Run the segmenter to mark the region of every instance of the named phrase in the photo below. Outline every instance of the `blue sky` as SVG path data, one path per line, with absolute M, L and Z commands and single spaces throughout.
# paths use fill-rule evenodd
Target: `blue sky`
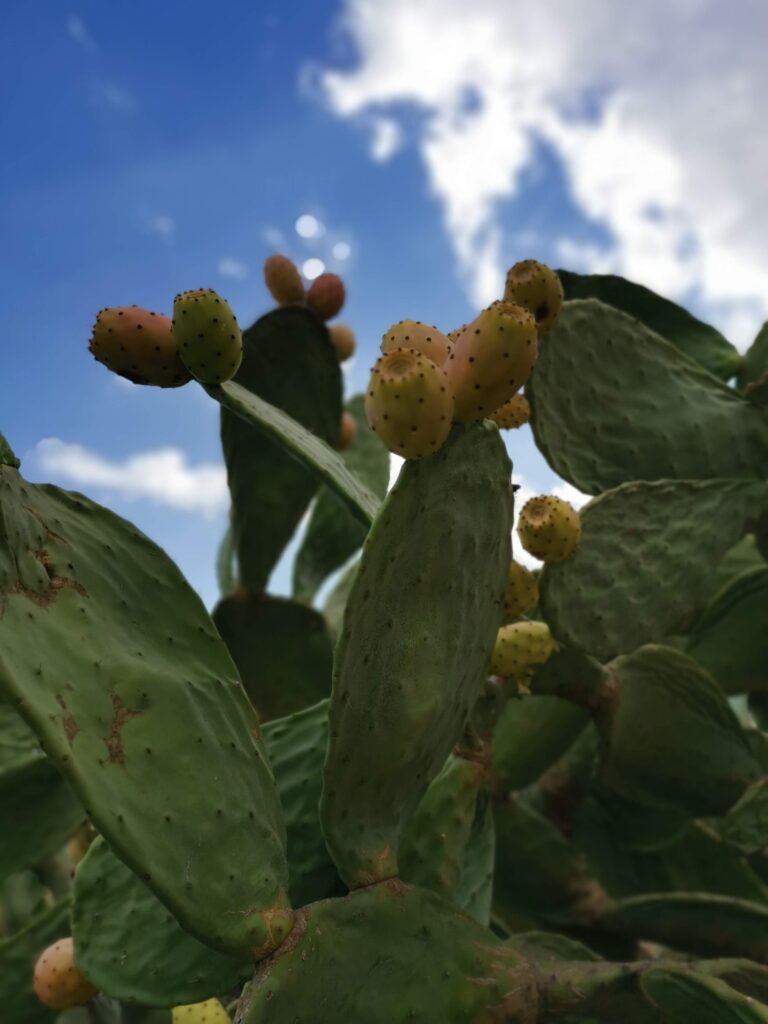
M 133 303 L 167 313 L 179 289 L 210 285 L 228 298 L 244 326 L 270 307 L 260 272 L 265 256 L 281 250 L 301 262 L 314 256 L 344 276 L 350 297 L 342 316 L 357 332 L 361 348 L 348 374 L 349 391 L 361 390 L 381 335 L 391 322 L 411 316 L 451 330 L 497 295 L 502 269 L 527 255 L 575 269 L 616 270 L 680 299 L 727 331 L 743 348 L 768 312 L 768 160 L 761 105 L 768 83 L 758 41 L 768 28 L 765 9 L 749 0 L 734 0 L 727 24 L 714 1 L 649 2 L 615 24 L 615 3 L 590 0 L 575 17 L 570 4 L 552 0 L 523 22 L 531 6 L 505 0 L 370 0 L 149 3 L 145 1 L 65 4 L 51 0 L 4 11 L 0 182 L 3 336 L 0 364 L 0 424 L 31 478 L 77 487 L 131 519 L 168 550 L 210 604 L 216 597 L 212 559 L 225 522 L 216 408 L 196 385 L 170 392 L 128 385 L 107 373 L 86 352 L 90 326 L 99 307 Z M 518 475 L 533 490 L 549 490 L 556 482 L 523 431 L 510 444 Z M 307 212 L 323 223 L 323 235 L 302 240 L 294 225 Z M 337 242 L 348 243 L 349 257 L 333 258 Z M 282 566 L 272 589 L 287 586 Z

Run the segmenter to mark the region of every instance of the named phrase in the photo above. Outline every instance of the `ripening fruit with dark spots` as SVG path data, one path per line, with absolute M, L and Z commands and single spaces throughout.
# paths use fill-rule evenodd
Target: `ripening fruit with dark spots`
M 194 378 L 204 384 L 218 384 L 228 380 L 238 371 L 242 357 L 242 338 L 240 329 L 227 301 L 211 289 L 200 289 L 181 293 L 175 297 L 174 304 L 173 330 L 177 341 L 180 357 Z
M 438 366 L 444 366 L 450 350 L 450 343 L 447 337 L 436 328 L 418 321 L 408 320 L 402 320 L 389 328 L 382 337 L 381 348 L 382 354 L 397 348 L 410 348 L 419 351 Z
M 546 623 L 525 620 L 502 626 L 498 632 L 490 662 L 491 674 L 515 679 L 524 682 L 529 678 L 534 666 L 546 662 L 556 649 L 556 644 Z
M 344 304 L 345 298 L 345 287 L 340 277 L 332 273 L 325 273 L 318 276 L 312 283 L 306 294 L 306 302 L 310 309 L 318 315 L 322 320 L 330 320 L 339 313 Z
M 504 295 L 504 300 L 523 306 L 534 316 L 540 334 L 550 329 L 556 321 L 562 307 L 564 295 L 561 282 L 556 273 L 545 265 L 534 260 L 524 260 L 515 264 L 507 273 Z
M 578 545 L 581 534 L 581 522 L 579 514 L 568 502 L 553 496 L 532 497 L 523 507 L 518 520 L 517 531 L 523 548 L 532 555 L 548 564 L 564 561 L 572 556 Z
M 384 354 L 373 368 L 365 399 L 365 410 L 369 424 L 390 451 L 407 459 L 416 459 L 436 452 L 447 438 L 453 416 L 453 397 L 445 372 L 420 352 L 414 349 L 400 348 Z
M 115 373 L 136 384 L 151 385 L 168 388 L 181 386 L 191 381 L 191 375 L 179 357 L 170 317 L 135 306 L 103 308 L 97 315 L 88 348 L 96 359 Z
M 172 1024 L 230 1024 L 230 1019 L 219 999 L 210 999 L 201 1003 L 178 1006 L 172 1009 Z
M 40 956 L 35 965 L 33 983 L 35 994 L 44 1005 L 55 1010 L 64 1010 L 81 1006 L 91 1000 L 99 992 L 75 965 L 73 939 L 67 936 L 47 948 Z
M 512 560 L 509 567 L 504 600 L 504 618 L 506 622 L 511 622 L 534 609 L 538 603 L 539 596 L 538 583 L 533 573 L 524 566 Z
M 353 331 L 347 324 L 339 323 L 338 324 L 330 325 L 328 329 L 331 341 L 334 347 L 338 361 L 343 362 L 352 356 L 356 347 L 356 339 Z
M 357 422 L 352 414 L 345 410 L 342 415 L 339 436 L 337 440 L 336 447 L 337 451 L 344 451 L 350 448 L 356 439 L 358 430 Z
M 530 418 L 530 406 L 527 398 L 521 394 L 517 394 L 488 417 L 502 429 L 513 429 L 518 428 L 528 422 Z
M 512 303 L 495 302 L 458 333 L 445 366 L 455 397 L 455 418 L 462 423 L 485 419 L 507 402 L 527 381 L 538 354 L 538 338 L 534 319 L 528 311 Z
M 264 277 L 267 288 L 275 300 L 281 305 L 285 305 L 304 302 L 305 290 L 301 275 L 297 267 L 287 256 L 276 254 L 267 258 L 264 265 Z

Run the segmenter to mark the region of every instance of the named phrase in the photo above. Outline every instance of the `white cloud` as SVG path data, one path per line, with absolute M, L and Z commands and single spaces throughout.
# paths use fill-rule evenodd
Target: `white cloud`
M 402 144 L 402 134 L 400 126 L 394 119 L 385 117 L 374 117 L 371 122 L 372 134 L 370 149 L 370 155 L 374 161 L 382 163 L 387 161 L 395 154 Z
M 340 116 L 397 121 L 403 103 L 415 105 L 422 114 L 417 142 L 431 188 L 443 204 L 445 220 L 471 300 L 478 306 L 498 296 L 507 253 L 496 220 L 500 204 L 518 195 L 535 164 L 536 145 L 543 141 L 561 159 L 570 195 L 583 216 L 602 228 L 608 240 L 604 247 L 580 252 L 593 269 L 609 267 L 675 298 L 695 297 L 722 326 L 736 324 L 745 345 L 768 312 L 768 141 L 763 115 L 768 79 L 763 43 L 768 32 L 768 6 L 758 0 L 674 0 L 650 0 L 638 5 L 618 5 L 612 0 L 544 0 L 536 5 L 517 0 L 399 0 L 346 0 L 343 25 L 360 55 L 357 66 L 346 70 L 327 69 L 316 76 L 324 97 Z M 563 236 L 558 246 L 565 255 L 576 241 Z
M 77 486 L 99 488 L 129 501 L 148 500 L 157 504 L 213 518 L 227 507 L 229 500 L 225 467 L 215 464 L 190 465 L 184 452 L 171 447 L 139 453 L 120 460 L 111 460 L 80 445 L 65 442 L 57 438 L 48 438 L 38 442 L 33 458 L 42 472 L 53 474 L 57 479 Z
M 98 49 L 96 41 L 89 31 L 83 20 L 77 15 L 72 14 L 67 18 L 66 25 L 66 31 L 70 38 L 89 52 L 94 52 Z
M 98 82 L 91 87 L 91 96 L 93 104 L 123 113 L 133 112 L 137 105 L 136 97 L 128 90 L 112 82 Z
M 174 219 L 170 215 L 161 213 L 148 216 L 145 221 L 145 233 L 158 237 L 164 244 L 170 244 L 174 241 L 176 230 L 176 224 Z
M 244 280 L 248 275 L 248 268 L 242 261 L 232 257 L 225 257 L 220 260 L 218 264 L 218 272 L 223 277 L 235 280 Z

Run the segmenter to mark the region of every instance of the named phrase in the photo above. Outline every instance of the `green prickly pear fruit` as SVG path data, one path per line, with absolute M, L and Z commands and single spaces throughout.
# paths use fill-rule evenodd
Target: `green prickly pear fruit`
M 526 567 L 512 560 L 509 568 L 504 600 L 504 611 L 505 621 L 511 622 L 535 608 L 538 603 L 539 595 L 537 579 Z
M 331 341 L 334 347 L 339 362 L 343 362 L 352 356 L 356 347 L 356 341 L 354 333 L 348 325 L 341 323 L 332 325 L 328 328 Z
M 219 999 L 210 999 L 201 1003 L 178 1006 L 172 1009 L 172 1024 L 230 1024 L 230 1018 Z
M 133 305 L 129 307 L 115 307 L 102 309 L 97 315 L 88 348 L 97 360 L 119 375 L 137 384 L 165 387 L 176 387 L 191 381 L 191 375 L 180 358 L 170 318 Z
M 194 377 L 203 384 L 217 384 L 229 380 L 239 368 L 242 357 L 242 338 L 240 329 L 227 301 L 211 289 L 199 289 L 178 294 L 174 301 L 173 331 L 178 343 L 179 353 L 185 365 Z
M 512 678 L 525 684 L 531 674 L 534 666 L 545 662 L 556 649 L 556 644 L 546 623 L 529 621 L 521 621 L 502 626 L 499 630 L 491 657 L 490 668 L 494 675 Z
M 340 277 L 332 273 L 324 273 L 315 278 L 306 294 L 306 301 L 309 308 L 324 320 L 330 320 L 340 312 L 345 300 L 345 287 Z
M 345 410 L 342 415 L 339 436 L 337 440 L 336 447 L 337 451 L 344 451 L 351 447 L 356 438 L 358 429 L 356 420 L 352 414 Z
M 470 422 L 484 419 L 508 401 L 527 380 L 538 354 L 537 333 L 533 316 L 521 307 L 510 303 L 495 302 L 460 331 L 444 366 L 455 397 L 455 418 L 461 422 Z
M 488 417 L 502 429 L 513 429 L 518 428 L 528 422 L 530 418 L 530 406 L 527 398 L 521 394 L 517 394 Z
M 453 411 L 453 396 L 445 372 L 420 352 L 413 349 L 399 348 L 384 354 L 374 366 L 365 399 L 365 410 L 369 424 L 389 450 L 407 459 L 416 459 L 433 453 L 439 449 L 446 439 L 450 430 Z
M 530 554 L 548 564 L 560 562 L 569 558 L 577 548 L 581 534 L 581 522 L 579 514 L 568 502 L 553 496 L 541 496 L 530 499 L 522 509 L 518 520 L 517 531 L 523 548 Z
M 389 328 L 382 337 L 381 348 L 382 354 L 397 348 L 410 348 L 421 352 L 440 368 L 444 365 L 450 350 L 450 343 L 447 337 L 435 327 L 424 324 L 420 321 L 402 320 Z
M 84 1005 L 98 994 L 98 990 L 85 977 L 75 965 L 73 939 L 67 936 L 45 949 L 38 959 L 34 969 L 33 987 L 37 998 L 46 1006 L 55 1010 L 64 1010 Z
M 266 285 L 273 298 L 281 305 L 285 305 L 304 302 L 305 291 L 300 272 L 294 263 L 287 256 L 276 254 L 267 258 L 264 265 L 264 277 Z
M 543 333 L 551 328 L 557 320 L 564 298 L 562 285 L 557 274 L 545 265 L 533 259 L 517 262 L 507 273 L 504 295 L 504 300 L 518 304 L 531 312 L 535 319 L 539 332 Z

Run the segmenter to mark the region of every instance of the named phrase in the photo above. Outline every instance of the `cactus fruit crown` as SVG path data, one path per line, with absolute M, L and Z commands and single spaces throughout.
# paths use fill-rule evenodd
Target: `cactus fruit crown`
M 421 352 L 439 366 L 443 366 L 448 356 L 450 349 L 450 343 L 447 337 L 435 327 L 413 320 L 402 320 L 390 327 L 382 337 L 381 348 L 382 354 L 400 347 L 414 349 Z
M 73 938 L 67 937 L 56 942 L 42 952 L 35 965 L 33 983 L 35 992 L 38 998 L 44 1005 L 56 1010 L 64 1010 L 84 1005 L 97 994 L 97 990 L 75 965 Z
M 177 294 L 174 301 L 173 331 L 178 344 L 179 356 L 192 375 L 203 384 L 218 384 L 228 380 L 238 371 L 242 357 L 242 338 L 236 319 L 227 302 L 211 289 L 197 289 Z
M 581 534 L 581 522 L 579 514 L 569 503 L 555 496 L 540 496 L 529 499 L 521 511 L 518 523 L 518 534 L 522 545 L 527 552 L 548 564 L 560 562 L 570 558 L 578 546 Z
M 526 309 L 534 316 L 539 332 L 543 333 L 553 326 L 560 312 L 563 302 L 563 292 L 562 285 L 557 275 L 549 267 L 534 260 L 529 259 L 516 263 L 508 272 L 505 286 L 504 299 L 518 304 Z

